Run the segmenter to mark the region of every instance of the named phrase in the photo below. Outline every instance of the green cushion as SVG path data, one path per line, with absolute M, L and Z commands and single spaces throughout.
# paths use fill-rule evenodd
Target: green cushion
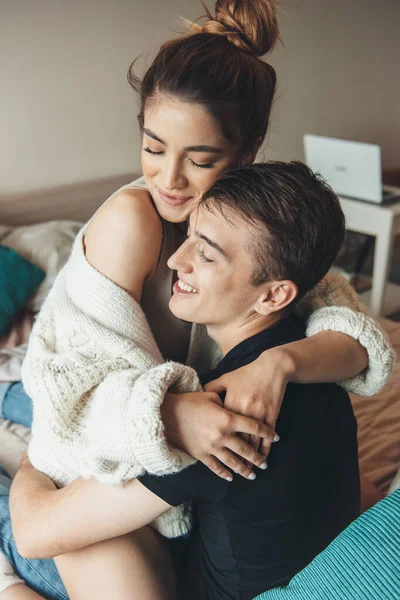
M 288 586 L 267 591 L 254 600 L 393 600 L 400 597 L 400 489 L 398 489 L 362 515 L 345 530 L 321 553 L 304 569 L 292 579 Z
M 8 247 L 0 245 L 0 336 L 3 335 L 11 324 L 15 315 L 24 305 L 45 277 L 45 273 L 40 268 L 23 258 L 14 250 Z

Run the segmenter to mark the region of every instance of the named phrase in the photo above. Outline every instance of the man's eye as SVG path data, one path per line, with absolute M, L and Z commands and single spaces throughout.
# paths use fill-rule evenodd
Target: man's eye
M 154 151 L 148 147 L 147 147 L 143 149 L 145 150 L 144 151 L 150 154 L 155 156 L 159 156 L 159 155 L 163 154 L 163 151 Z
M 203 251 L 201 250 L 199 250 L 199 255 L 200 259 L 204 262 L 211 263 L 215 262 L 214 261 L 210 259 L 205 256 Z

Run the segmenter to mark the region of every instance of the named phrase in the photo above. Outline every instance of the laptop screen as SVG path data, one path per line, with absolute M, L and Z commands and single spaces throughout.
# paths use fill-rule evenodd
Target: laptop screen
M 320 173 L 330 184 L 337 194 L 379 203 L 382 201 L 381 158 L 381 149 L 378 145 L 350 141 L 314 135 L 306 134 L 304 140 L 305 160 L 312 170 Z

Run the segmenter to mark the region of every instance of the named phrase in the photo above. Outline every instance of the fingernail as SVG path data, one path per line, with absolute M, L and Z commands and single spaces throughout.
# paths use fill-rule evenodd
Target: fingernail
M 227 476 L 225 479 L 230 482 L 234 481 L 233 480 L 233 477 L 231 476 Z
M 277 434 L 276 434 L 273 440 L 273 442 L 278 442 L 280 440 L 280 436 Z
M 256 474 L 255 473 L 251 473 L 248 477 L 248 479 L 253 480 L 257 479 L 256 478 Z
M 263 470 L 266 470 L 268 466 L 266 462 L 265 462 L 261 464 L 259 468 Z

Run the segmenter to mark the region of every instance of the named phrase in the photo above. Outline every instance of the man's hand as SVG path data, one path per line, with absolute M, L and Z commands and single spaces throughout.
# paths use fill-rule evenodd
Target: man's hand
M 25 449 L 22 453 L 19 468 L 19 470 L 26 469 L 33 469 L 33 467 L 28 457 L 27 451 Z
M 252 363 L 224 375 L 204 386 L 206 391 L 219 393 L 226 392 L 224 407 L 233 413 L 253 418 L 263 423 L 270 428 L 270 435 L 262 439 L 258 434 L 245 438 L 255 450 L 259 450 L 264 459 L 268 456 L 273 441 L 279 441 L 279 437 L 274 430 L 287 384 L 293 371 L 293 365 L 289 355 L 279 347 L 266 351 Z
M 179 394 L 167 394 L 161 409 L 163 422 L 166 429 L 166 436 L 171 442 L 202 462 L 221 478 L 232 480 L 232 474 L 226 467 L 246 478 L 255 479 L 255 473 L 250 466 L 246 465 L 245 461 L 260 468 L 266 468 L 264 458 L 241 438 L 239 434 L 251 435 L 268 440 L 269 444 L 275 435 L 269 427 L 251 418 L 235 414 L 223 407 L 222 402 L 216 393 L 195 392 Z
M 21 456 L 20 465 L 16 476 L 22 477 L 26 481 L 30 483 L 33 492 L 40 493 L 48 491 L 56 490 L 57 488 L 53 481 L 47 476 L 33 467 L 28 457 L 27 451 L 25 449 Z

